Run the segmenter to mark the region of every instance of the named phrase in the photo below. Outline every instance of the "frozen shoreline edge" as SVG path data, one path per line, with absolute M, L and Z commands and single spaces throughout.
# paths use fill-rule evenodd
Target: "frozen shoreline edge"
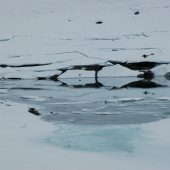
M 145 169 L 152 170 L 159 170 L 163 168 L 168 170 L 168 165 L 166 160 L 164 163 L 156 162 L 155 159 L 160 159 L 162 152 L 159 157 L 156 150 L 156 155 L 152 160 L 148 160 L 151 158 L 155 151 L 152 154 L 152 150 L 156 147 L 151 148 L 149 157 L 145 158 L 146 155 L 137 155 L 115 154 L 112 155 L 108 154 L 100 154 L 76 151 L 61 149 L 53 145 L 47 145 L 47 143 L 39 142 L 43 139 L 48 137 L 53 132 L 57 130 L 57 126 L 55 126 L 47 122 L 42 121 L 37 117 L 27 113 L 27 105 L 10 102 L 0 102 L 1 111 L 0 116 L 1 116 L 0 123 L 0 134 L 1 138 L 0 143 L 1 155 L 0 157 L 1 167 L 3 170 L 7 170 L 11 169 L 15 170 L 22 169 L 26 170 L 31 168 L 32 169 L 40 170 L 57 169 L 64 170 L 71 169 L 69 170 L 80 169 L 84 170 L 91 169 L 89 170 L 96 169 L 102 170 L 105 169 L 110 170 L 114 167 L 120 168 L 122 170 L 128 167 L 133 170 L 137 168 L 142 170 L 143 169 L 141 165 L 145 165 Z M 169 140 L 166 133 L 165 129 L 167 128 L 169 123 L 169 118 L 158 122 L 150 123 L 146 125 L 138 125 L 149 134 L 149 138 L 155 139 L 153 145 L 160 146 L 160 142 L 164 141 L 165 147 Z M 165 133 L 162 134 L 163 130 Z M 148 146 L 144 149 L 146 150 Z

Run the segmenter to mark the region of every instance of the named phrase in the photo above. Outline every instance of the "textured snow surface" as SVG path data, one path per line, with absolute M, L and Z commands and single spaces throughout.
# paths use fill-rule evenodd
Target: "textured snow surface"
M 124 0 L 0 0 L 0 80 L 0 113 L 0 169 L 5 170 L 76 170 L 165 170 L 169 170 L 170 164 L 170 136 L 168 132 L 170 125 L 170 118 L 164 117 L 159 121 L 150 123 L 130 125 L 100 126 L 86 126 L 55 125 L 43 121 L 28 112 L 28 108 L 37 102 L 45 102 L 45 94 L 49 97 L 59 95 L 56 99 L 67 97 L 66 93 L 77 86 L 84 87 L 89 86 L 88 82 L 85 86 L 78 81 L 75 86 L 70 79 L 63 79 L 63 82 L 51 82 L 57 83 L 60 90 L 56 91 L 44 90 L 43 96 L 35 89 L 31 91 L 28 87 L 43 86 L 40 81 L 32 85 L 30 81 L 6 82 L 6 78 L 26 78 L 49 77 L 61 73 L 61 68 L 72 68 L 77 65 L 91 65 L 95 64 L 106 65 L 108 60 L 127 62 L 151 61 L 158 62 L 170 62 L 170 24 L 169 20 L 170 16 L 170 0 Z M 105 102 L 111 105 L 117 104 L 122 105 L 130 101 L 133 103 L 143 101 L 143 94 L 136 90 L 135 92 L 123 89 L 120 95 L 118 89 L 114 94 L 118 94 L 119 98 L 115 101 L 112 94 L 107 88 L 114 87 L 122 89 L 124 85 L 132 85 L 127 81 L 122 80 L 107 82 L 101 80 L 103 85 L 99 83 L 100 79 L 91 84 L 93 86 L 100 85 L 107 90 L 105 95 L 110 97 Z M 140 73 L 118 65 L 111 65 L 111 63 L 98 72 L 98 77 L 103 77 L 136 76 Z M 95 77 L 94 71 L 80 70 L 76 70 L 70 69 L 59 76 L 59 79 L 65 78 L 86 77 Z M 170 98 L 165 87 L 162 91 L 158 88 L 155 94 L 151 90 L 144 95 L 157 96 L 156 100 L 163 103 L 165 102 L 167 107 Z M 152 70 L 157 77 L 152 81 L 157 83 L 158 75 L 162 76 L 170 72 L 170 63 L 156 67 Z M 89 101 L 103 99 L 102 92 L 98 94 L 92 93 L 89 91 L 79 93 L 84 95 L 80 103 L 85 99 Z M 7 101 L 21 97 L 27 100 L 30 106 Z M 158 81 L 158 85 L 161 84 L 169 86 L 169 79 L 162 78 L 163 81 Z M 102 114 L 98 113 L 98 116 L 111 116 L 110 112 L 107 111 Z M 89 98 L 85 96 L 87 92 L 95 97 Z M 76 97 L 76 92 L 73 96 L 72 105 Z M 65 101 L 61 101 L 58 105 L 63 103 L 63 108 L 65 105 Z M 64 85 L 69 88 L 63 91 Z M 26 87 L 24 93 L 22 91 L 22 87 Z M 83 112 L 90 112 L 84 108 Z M 56 85 L 51 85 L 54 90 Z M 100 99 L 95 98 L 98 95 Z M 5 94 L 8 98 L 4 98 Z M 85 145 L 80 145 L 84 142 Z M 103 145 L 103 148 L 98 148 Z
M 170 1 L 166 0 L 156 0 L 143 1 L 137 0 L 133 1 L 129 0 L 108 0 L 104 1 L 96 0 L 90 0 L 86 1 L 80 0 L 63 1 L 57 0 L 1 0 L 0 13 L 0 19 L 1 23 L 0 30 L 0 54 L 2 64 L 19 64 L 42 63 L 52 63 L 51 65 L 42 67 L 18 68 L 5 68 L 1 69 L 0 76 L 9 77 L 34 78 L 38 76 L 50 76 L 58 73 L 57 69 L 74 65 L 91 64 L 104 64 L 107 60 L 130 61 L 170 61 L 170 49 L 169 45 L 170 33 L 170 25 L 167 19 L 170 14 Z M 116 76 L 137 75 L 137 72 L 116 65 L 116 66 L 107 67 L 99 72 L 99 76 Z M 84 72 L 73 70 L 61 75 L 61 78 L 72 77 L 90 77 L 94 76 L 93 70 Z M 154 71 L 159 75 L 163 75 L 170 70 L 169 64 L 155 68 Z M 102 24 L 96 24 L 97 21 L 102 21 Z M 137 11 L 141 12 L 137 15 L 133 14 Z M 141 56 L 148 55 L 146 59 Z

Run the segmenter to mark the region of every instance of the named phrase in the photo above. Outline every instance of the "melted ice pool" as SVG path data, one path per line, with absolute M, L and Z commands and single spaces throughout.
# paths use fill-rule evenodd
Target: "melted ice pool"
M 61 130 L 47 139 L 48 142 L 62 147 L 76 150 L 108 152 L 112 152 L 121 151 L 130 153 L 134 151 L 137 145 L 145 141 L 145 137 L 141 136 L 141 129 L 138 125 L 143 124 L 147 124 L 170 117 L 170 91 L 169 89 L 170 81 L 162 77 L 159 77 L 147 82 L 142 82 L 141 80 L 134 77 L 125 77 L 123 78 L 101 78 L 97 80 L 92 78 L 76 79 L 64 79 L 56 82 L 52 81 L 22 80 L 3 80 L 0 82 L 1 88 L 1 100 L 8 100 L 26 103 L 35 108 L 40 113 L 43 120 L 51 122 L 61 127 Z

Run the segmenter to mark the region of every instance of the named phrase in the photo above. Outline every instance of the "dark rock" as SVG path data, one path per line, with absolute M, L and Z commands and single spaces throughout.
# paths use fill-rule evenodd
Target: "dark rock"
M 139 15 L 140 13 L 141 12 L 138 11 L 134 12 L 134 15 Z
M 102 24 L 104 22 L 100 21 L 97 21 L 96 24 Z
M 154 55 L 154 53 L 150 53 L 152 54 L 147 55 L 145 54 L 141 56 L 144 58 L 146 58 L 152 55 Z
M 28 112 L 29 112 L 37 116 L 41 115 L 39 112 L 39 111 L 34 108 L 29 108 Z
M 143 54 L 145 55 L 142 55 L 143 58 L 146 58 L 150 55 Z
M 148 93 L 148 91 L 144 91 L 144 94 L 147 95 Z

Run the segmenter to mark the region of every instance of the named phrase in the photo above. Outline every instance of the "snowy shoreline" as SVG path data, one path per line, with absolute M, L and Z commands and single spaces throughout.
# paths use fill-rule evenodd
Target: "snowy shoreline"
M 27 106 L 22 104 L 1 101 L 0 105 L 1 109 L 0 116 L 0 137 L 1 135 L 0 144 L 0 150 L 1 154 L 0 159 L 0 163 L 1 169 L 5 170 L 9 170 L 11 169 L 15 170 L 22 169 L 48 170 L 52 169 L 69 170 L 80 169 L 84 170 L 88 169 L 92 170 L 97 169 L 101 170 L 106 169 L 110 170 L 114 168 L 123 170 L 126 169 L 130 169 L 135 170 L 136 168 L 142 170 L 144 166 L 146 170 L 158 170 L 162 169 L 167 170 L 169 169 L 169 156 L 170 146 L 169 148 L 170 137 L 167 131 L 169 127 L 170 119 L 162 120 L 158 122 L 140 125 L 133 125 L 129 128 L 140 128 L 142 129 L 140 135 L 144 135 L 147 140 L 141 145 L 137 146 L 137 152 L 133 154 L 118 153 L 116 152 L 111 154 L 87 152 L 74 151 L 66 149 L 62 149 L 56 146 L 49 143 L 44 143 L 45 139 L 54 136 L 53 131 L 59 130 L 57 126 L 48 123 L 41 120 L 37 117 L 27 112 Z M 128 128 L 129 126 L 124 125 L 123 128 Z M 114 128 L 122 128 L 122 126 L 117 126 Z M 136 140 L 141 140 L 140 138 Z

